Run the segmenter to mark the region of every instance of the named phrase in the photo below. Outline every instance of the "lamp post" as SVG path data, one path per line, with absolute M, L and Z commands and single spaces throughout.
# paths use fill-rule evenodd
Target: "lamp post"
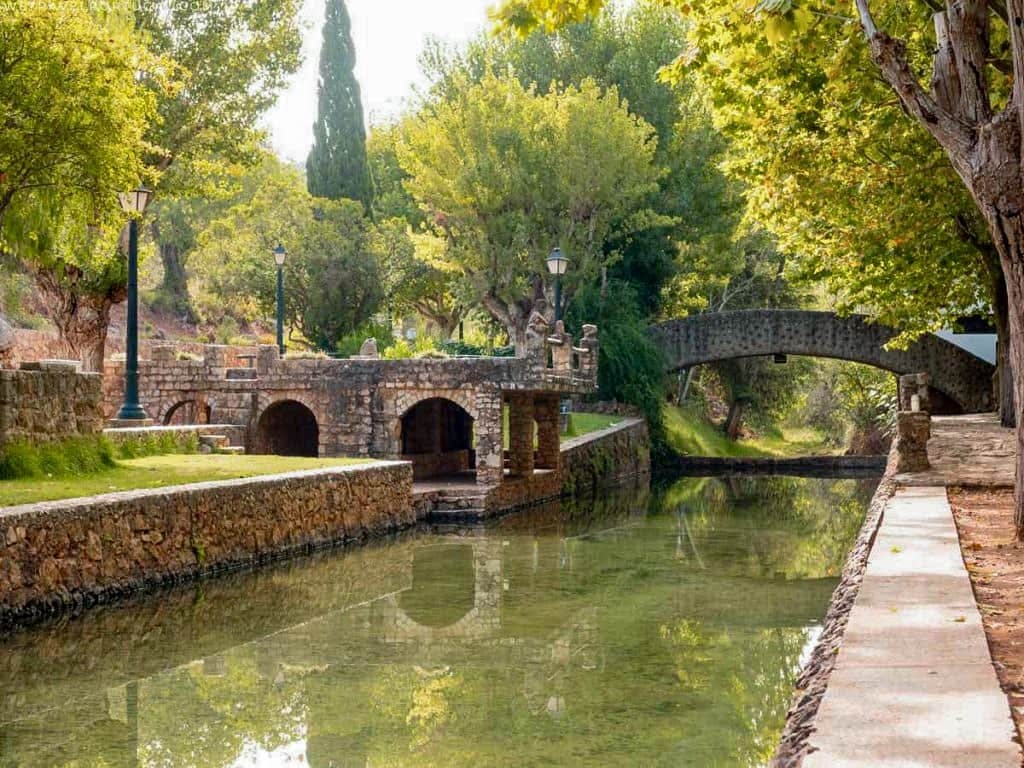
M 561 282 L 561 278 L 566 272 L 568 264 L 568 259 L 563 253 L 559 247 L 555 247 L 546 260 L 546 263 L 549 273 L 554 276 L 554 296 L 555 322 L 562 320 Z
M 131 216 L 129 223 L 126 348 L 125 386 L 124 401 L 117 414 L 117 420 L 135 421 L 148 419 L 139 402 L 138 389 L 138 220 L 144 212 L 151 198 L 151 192 L 143 186 L 117 195 L 123 211 Z
M 277 344 L 279 349 L 279 354 L 283 357 L 286 351 L 284 343 L 284 293 L 283 270 L 287 255 L 287 252 L 283 245 L 279 243 L 273 250 L 274 259 L 277 267 L 277 282 L 276 305 L 277 314 L 276 323 Z

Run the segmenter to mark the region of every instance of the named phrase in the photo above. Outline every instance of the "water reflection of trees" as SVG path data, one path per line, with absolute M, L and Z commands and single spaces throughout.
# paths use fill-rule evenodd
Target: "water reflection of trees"
M 686 480 L 647 498 L 608 497 L 591 516 L 584 507 L 539 509 L 457 537 L 416 536 L 379 548 L 209 584 L 201 590 L 91 615 L 83 622 L 23 635 L 0 654 L 0 683 L 19 694 L 0 700 L 0 765 L 118 765 L 167 766 L 224 766 L 253 751 L 298 750 L 311 766 L 612 765 L 760 765 L 766 760 L 780 731 L 800 655 L 825 607 L 844 554 L 859 525 L 870 488 L 839 481 L 762 480 Z M 129 717 L 128 689 L 137 697 L 137 718 Z M 449 568 L 441 553 L 461 552 Z M 125 630 L 120 648 L 110 633 Z

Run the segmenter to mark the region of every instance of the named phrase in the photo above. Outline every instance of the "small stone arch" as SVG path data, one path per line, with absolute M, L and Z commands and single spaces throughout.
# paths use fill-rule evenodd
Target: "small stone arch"
M 420 480 L 432 477 L 469 473 L 475 468 L 474 435 L 474 418 L 461 404 L 444 397 L 429 397 L 418 401 L 407 409 L 398 419 L 400 456 L 413 464 L 414 480 Z
M 313 410 L 303 403 L 293 399 L 285 399 L 276 401 L 265 408 L 256 422 L 256 453 L 286 456 L 318 457 L 320 453 L 319 425 Z
M 204 399 L 196 397 L 177 401 L 164 410 L 162 421 L 163 426 L 211 424 L 212 408 Z

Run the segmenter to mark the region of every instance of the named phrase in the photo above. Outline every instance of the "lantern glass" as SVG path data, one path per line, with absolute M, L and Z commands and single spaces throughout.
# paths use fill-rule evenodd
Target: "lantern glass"
M 128 192 L 118 193 L 118 198 L 123 211 L 129 214 L 143 214 L 152 196 L 152 192 L 143 186 L 137 188 Z
M 560 248 L 555 247 L 549 256 L 546 261 L 547 267 L 551 274 L 557 276 L 562 276 L 567 272 L 568 260 L 564 255 Z
M 287 256 L 287 252 L 283 245 L 279 244 L 273 249 L 273 251 L 275 262 L 279 267 L 283 266 Z

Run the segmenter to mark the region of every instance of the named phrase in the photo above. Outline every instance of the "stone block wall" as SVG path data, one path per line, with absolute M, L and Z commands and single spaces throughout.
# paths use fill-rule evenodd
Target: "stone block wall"
M 66 344 L 62 342 L 54 331 L 17 328 L 13 330 L 14 344 L 10 351 L 11 359 L 14 365 L 26 362 L 53 359 L 70 359 L 72 355 Z M 257 347 L 241 345 L 224 345 L 230 367 L 246 365 L 239 356 L 245 354 L 255 354 Z M 105 347 L 105 356 L 108 362 L 116 355 L 123 354 L 125 350 L 125 338 L 118 332 L 113 332 L 108 335 Z M 146 359 L 150 358 L 154 349 L 170 343 L 166 340 L 144 338 L 139 340 L 139 349 L 140 357 Z M 199 342 L 177 341 L 173 343 L 175 350 L 201 356 L 208 345 Z
M 70 606 L 100 602 L 144 588 L 194 578 L 204 574 L 257 563 L 322 546 L 361 539 L 414 524 L 411 468 L 407 463 L 384 462 L 361 466 L 351 466 L 158 490 L 147 490 L 0 509 L 0 626 L 33 619 Z
M 48 442 L 77 436 L 98 434 L 103 424 L 102 399 L 102 381 L 99 374 L 85 374 L 77 372 L 71 364 L 37 364 L 31 370 L 0 370 L 0 446 L 7 442 L 21 440 L 37 443 Z
M 636 479 L 649 476 L 651 468 L 648 432 L 646 422 L 639 418 L 626 418 L 621 423 L 596 432 L 566 441 L 562 447 L 562 491 L 566 494 L 583 494 Z

